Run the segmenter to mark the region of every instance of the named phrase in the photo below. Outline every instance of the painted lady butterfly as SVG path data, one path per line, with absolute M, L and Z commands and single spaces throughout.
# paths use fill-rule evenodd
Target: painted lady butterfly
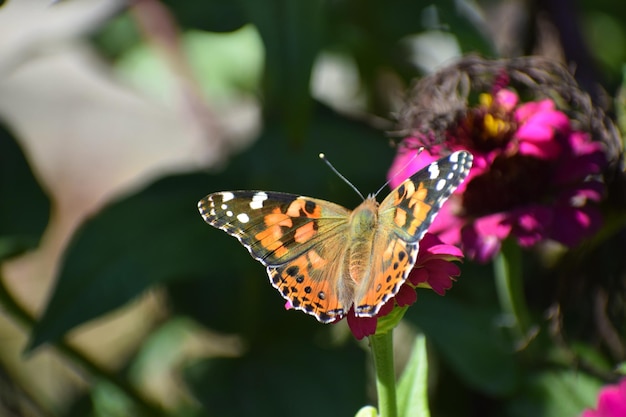
M 473 156 L 465 151 L 458 151 L 427 166 L 406 180 L 380 203 L 371 195 L 352 211 L 328 201 L 285 193 L 256 191 L 215 192 L 199 201 L 198 208 L 205 221 L 235 237 L 248 249 L 252 256 L 266 266 L 271 283 L 293 307 L 316 317 L 320 322 L 327 323 L 342 318 L 353 305 L 356 316 L 371 317 L 376 315 L 384 303 L 395 295 L 408 276 L 416 260 L 420 241 L 443 204 L 467 176 L 472 165 Z

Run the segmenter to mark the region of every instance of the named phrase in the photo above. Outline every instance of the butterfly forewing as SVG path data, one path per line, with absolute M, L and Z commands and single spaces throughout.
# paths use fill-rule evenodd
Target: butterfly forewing
M 430 164 L 413 175 L 402 183 L 387 196 L 380 205 L 380 220 L 382 225 L 392 227 L 395 233 L 401 238 L 409 242 L 419 242 L 435 218 L 441 207 L 467 176 L 472 165 L 472 155 L 465 151 L 459 151 Z
M 239 239 L 255 258 L 265 265 L 280 265 L 297 257 L 317 244 L 321 240 L 330 238 L 344 229 L 349 211 L 341 206 L 320 200 L 284 193 L 255 191 L 214 192 L 199 201 L 198 208 L 205 221 Z

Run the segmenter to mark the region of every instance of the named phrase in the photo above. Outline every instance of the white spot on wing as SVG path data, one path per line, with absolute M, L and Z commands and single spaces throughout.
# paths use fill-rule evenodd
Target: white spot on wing
M 233 216 L 233 212 L 229 210 L 227 212 L 226 210 L 226 214 L 228 217 L 232 217 Z
M 242 223 L 247 223 L 249 221 L 249 217 L 248 215 L 244 213 L 241 213 L 237 215 L 237 219 Z
M 232 200 L 235 197 L 233 193 L 231 192 L 223 192 L 222 195 L 222 201 L 225 202 Z
M 266 193 L 264 192 L 259 192 L 253 196 L 251 201 L 249 205 L 250 205 L 251 209 L 259 209 L 263 207 L 263 203 L 268 197 Z
M 445 179 L 441 179 L 435 184 L 437 185 L 435 187 L 437 191 L 440 191 L 446 186 L 447 182 Z
M 437 164 L 435 163 L 434 163 L 430 165 L 429 164 L 428 171 L 430 174 L 430 179 L 435 179 L 439 177 L 440 173 L 440 171 Z
M 461 154 L 461 152 L 459 151 L 450 155 L 449 160 L 452 162 L 458 162 L 458 158 Z
M 221 207 L 222 210 L 225 210 L 229 207 L 225 204 L 222 204 Z

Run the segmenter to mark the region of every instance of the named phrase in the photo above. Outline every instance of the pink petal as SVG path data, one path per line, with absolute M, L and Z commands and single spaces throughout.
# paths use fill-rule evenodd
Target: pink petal
M 519 122 L 524 122 L 529 118 L 536 113 L 554 110 L 555 106 L 553 101 L 549 99 L 545 99 L 538 102 L 529 102 L 525 103 L 518 107 L 515 113 L 516 119 Z
M 397 305 L 401 307 L 406 306 L 412 305 L 417 299 L 417 295 L 415 289 L 408 285 L 402 285 L 400 289 L 396 295 L 395 298 Z M 380 312 L 378 316 L 381 316 Z
M 581 240 L 598 230 L 602 224 L 602 216 L 598 208 L 590 206 L 586 206 L 581 208 L 573 207 L 561 207 L 556 209 L 550 237 L 555 240 L 567 246 L 572 247 L 580 243 Z
M 448 205 L 444 205 L 440 210 L 429 230 L 431 234 L 436 235 L 441 241 L 451 245 L 460 245 L 461 241 L 461 229 L 464 223 L 463 219 L 452 214 L 449 209 Z
M 389 300 L 382 306 L 377 315 L 377 317 L 381 317 L 385 316 L 390 313 L 395 308 L 396 304 L 395 297 Z
M 460 268 L 455 264 L 446 260 L 438 259 L 433 259 L 424 266 L 412 269 L 408 279 L 411 284 L 415 286 L 426 284 L 431 288 L 441 295 L 452 286 L 453 277 L 460 275 Z
M 553 159 L 559 156 L 561 152 L 561 146 L 556 141 L 541 143 L 536 143 L 528 141 L 520 141 L 518 147 L 520 154 L 531 156 L 541 159 Z
M 474 223 L 474 227 L 479 234 L 483 236 L 494 236 L 501 240 L 502 240 L 509 236 L 512 228 L 510 224 L 506 222 L 508 215 L 507 213 L 495 213 L 495 214 L 484 216 L 477 219 Z
M 510 112 L 514 109 L 518 102 L 518 97 L 516 93 L 512 91 L 505 89 L 501 89 L 496 93 L 494 97 L 494 101 L 497 105 L 505 110 L 505 111 Z
M 430 163 L 438 159 L 438 158 L 425 149 L 418 154 L 418 149 L 413 149 L 418 147 L 419 140 L 416 138 L 406 138 L 403 142 L 404 146 L 397 154 L 388 172 L 387 176 L 390 181 L 390 187 L 395 188 L 420 169 L 426 166 Z
M 435 259 L 428 262 L 426 266 L 414 269 L 409 276 L 410 283 L 416 286 L 426 284 L 437 293 L 440 295 L 444 295 L 446 290 L 450 289 L 454 280 L 454 276 L 460 275 L 460 269 L 456 264 L 440 259 Z
M 376 330 L 377 322 L 377 317 L 356 317 L 353 310 L 355 309 L 351 308 L 347 316 L 348 325 L 355 338 L 358 340 L 360 340 L 367 336 L 374 334 Z
M 510 212 L 506 222 L 512 226 L 512 230 L 511 234 L 515 236 L 519 244 L 524 247 L 529 247 L 533 246 L 542 240 L 547 238 L 551 229 L 552 224 L 554 217 L 554 208 L 537 205 L 529 205 Z
M 559 164 L 558 169 L 552 181 L 555 184 L 566 184 L 583 180 L 591 174 L 596 174 L 601 172 L 603 168 L 607 164 L 606 155 L 602 143 L 592 141 L 587 133 L 574 131 L 567 138 L 568 146 L 568 153 Z
M 500 250 L 502 239 L 495 235 L 486 235 L 478 233 L 474 223 L 463 228 L 461 234 L 465 256 L 479 263 L 485 263 L 490 261 Z
M 626 379 L 624 379 L 617 385 L 610 385 L 602 389 L 599 395 L 597 411 L 591 410 L 585 410 L 580 417 L 621 417 L 626 416 Z
M 445 292 L 451 288 L 454 281 L 449 274 L 441 273 L 431 273 L 428 282 L 434 292 L 440 295 L 445 295 Z
M 422 262 L 434 256 L 439 256 L 461 258 L 463 257 L 463 253 L 458 247 L 443 243 L 441 239 L 435 234 L 427 232 L 420 242 L 420 245 L 418 257 L 418 262 Z
M 409 274 L 408 280 L 413 286 L 417 286 L 423 283 L 427 283 L 429 276 L 429 272 L 427 268 L 418 267 L 420 268 L 414 268 Z

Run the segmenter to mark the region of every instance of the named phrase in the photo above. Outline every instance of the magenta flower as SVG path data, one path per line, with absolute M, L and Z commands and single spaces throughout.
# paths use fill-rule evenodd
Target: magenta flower
M 448 128 L 446 148 L 441 145 L 431 146 L 410 163 L 405 175 L 398 175 L 392 179 L 392 186 L 396 185 L 419 167 L 438 158 L 441 152 L 467 148 L 474 156 L 474 163 L 469 177 L 443 208 L 430 230 L 447 243 L 463 246 L 465 255 L 475 260 L 485 262 L 497 254 L 504 239 L 513 236 L 522 247 L 529 247 L 549 239 L 571 247 L 577 245 L 582 239 L 598 230 L 602 220 L 597 204 L 603 197 L 605 185 L 593 176 L 599 175 L 607 162 L 601 143 L 592 141 L 589 134 L 574 130 L 566 114 L 556 109 L 553 101 L 548 99 L 520 104 L 517 95 L 511 91 L 502 89 L 492 96 L 483 94 L 479 106 L 468 111 L 466 116 L 452 128 Z M 391 177 L 412 158 L 424 141 L 417 137 L 406 138 L 390 170 Z
M 626 379 L 622 379 L 621 382 L 615 385 L 610 385 L 603 388 L 600 393 L 596 410 L 585 410 L 581 415 L 581 417 L 621 417 L 626 416 Z

